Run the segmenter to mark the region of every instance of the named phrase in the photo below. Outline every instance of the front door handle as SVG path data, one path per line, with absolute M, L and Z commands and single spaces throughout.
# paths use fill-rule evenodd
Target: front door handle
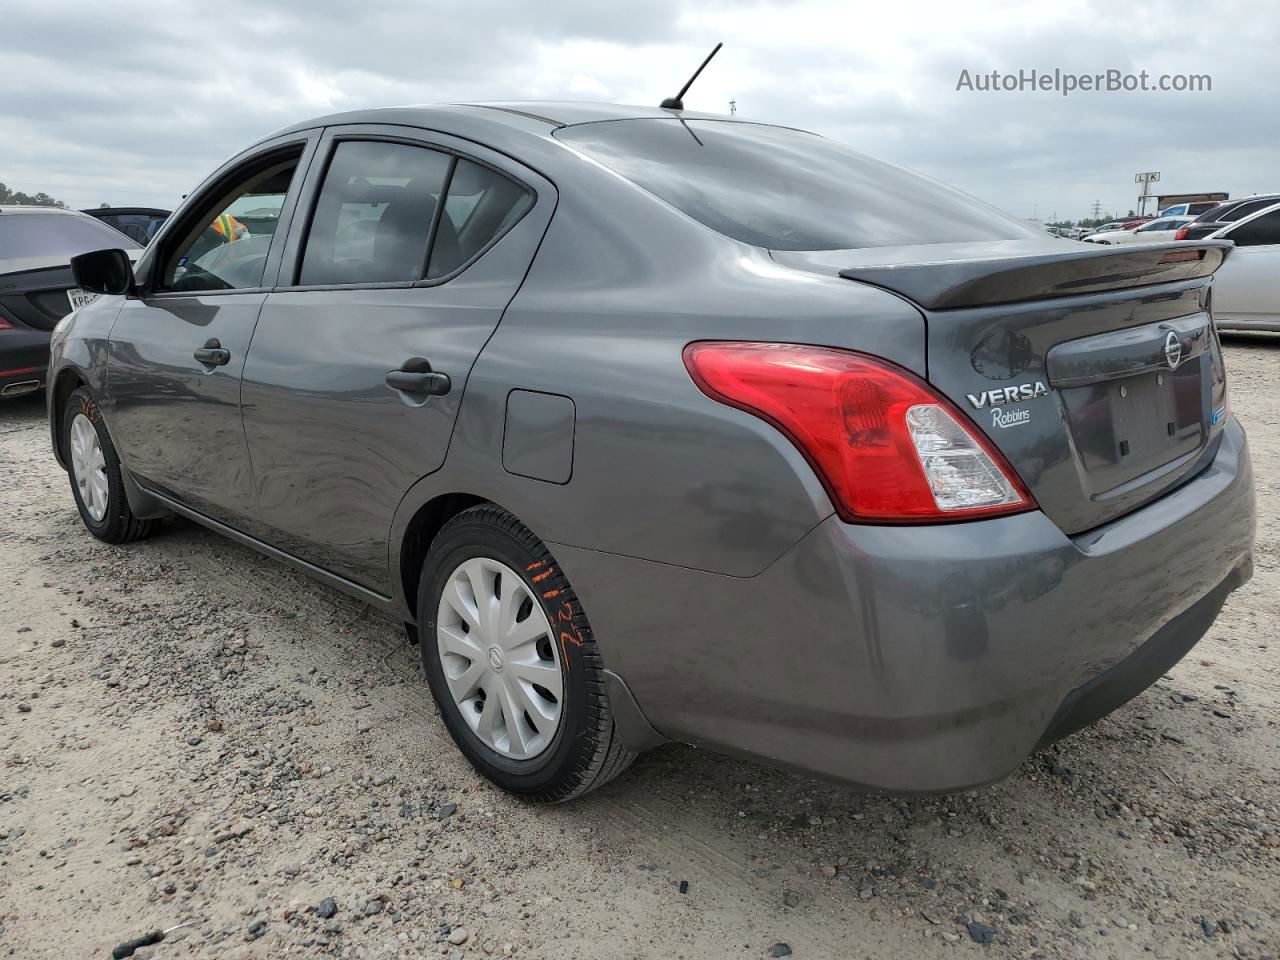
M 451 380 L 447 374 L 432 371 L 429 361 L 420 357 L 414 357 L 404 363 L 401 369 L 388 372 L 384 381 L 392 388 L 406 393 L 433 396 L 442 396 L 450 392 Z
M 220 340 L 211 337 L 204 345 L 193 352 L 193 358 L 200 363 L 212 366 L 221 366 L 230 362 L 230 351 L 221 347 Z

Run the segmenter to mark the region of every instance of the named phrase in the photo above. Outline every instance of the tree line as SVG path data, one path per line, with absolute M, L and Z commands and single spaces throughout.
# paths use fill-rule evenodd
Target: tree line
M 0 181 L 0 204 L 53 206 L 63 208 L 68 207 L 65 203 L 52 197 L 42 191 L 32 195 L 12 190 L 5 184 Z

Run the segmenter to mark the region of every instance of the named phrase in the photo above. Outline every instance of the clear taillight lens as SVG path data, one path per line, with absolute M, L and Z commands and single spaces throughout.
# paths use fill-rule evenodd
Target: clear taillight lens
M 911 407 L 906 413 L 906 423 L 934 500 L 939 510 L 949 512 L 1023 504 L 1023 497 L 983 448 L 941 405 L 924 404 Z

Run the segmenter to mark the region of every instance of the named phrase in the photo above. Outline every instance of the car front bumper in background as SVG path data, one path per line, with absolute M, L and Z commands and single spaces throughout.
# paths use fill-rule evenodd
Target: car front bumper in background
M 1039 746 L 1107 713 L 1155 681 L 1206 632 L 1228 594 L 1251 574 L 1255 519 L 1251 470 L 1244 430 L 1232 418 L 1211 464 L 1183 486 L 1114 522 L 1070 538 L 1038 511 L 968 524 L 887 527 L 848 525 L 831 516 L 758 577 L 736 578 L 560 545 L 551 546 L 582 600 L 609 669 L 621 676 L 650 723 L 665 736 L 882 790 L 910 792 L 957 790 L 1003 778 Z

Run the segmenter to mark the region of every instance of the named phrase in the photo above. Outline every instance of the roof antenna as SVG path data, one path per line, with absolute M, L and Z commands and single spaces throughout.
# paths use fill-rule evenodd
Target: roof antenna
M 680 111 L 684 109 L 683 97 L 706 66 L 721 48 L 724 44 L 719 41 L 710 53 L 674 98 L 665 98 L 659 106 L 663 109 L 668 109 Z

